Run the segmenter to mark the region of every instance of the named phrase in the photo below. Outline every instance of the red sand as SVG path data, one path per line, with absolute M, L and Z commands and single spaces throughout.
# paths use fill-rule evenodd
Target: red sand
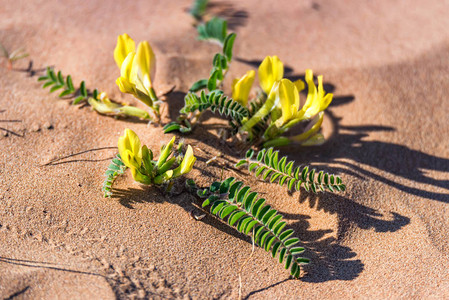
M 305 192 L 289 195 L 284 188 L 263 183 L 249 176 L 247 182 L 281 211 L 302 240 L 313 263 L 305 268 L 305 276 L 300 280 L 289 280 L 287 271 L 259 247 L 242 273 L 244 297 L 273 299 L 312 298 L 449 298 L 448 250 L 449 224 L 449 105 L 445 92 L 449 90 L 449 5 L 441 1 L 292 1 L 250 1 L 216 2 L 215 13 L 227 8 L 238 35 L 235 46 L 235 60 L 229 78 L 239 76 L 252 66 L 245 63 L 276 54 L 292 69 L 288 76 L 296 77 L 309 68 L 324 76 L 328 91 L 333 90 L 335 97 L 324 124 L 324 132 L 330 139 L 324 146 L 312 149 L 282 149 L 289 158 L 340 174 L 349 187 L 345 193 L 311 196 Z M 66 157 L 86 150 L 116 146 L 117 139 L 126 127 L 133 129 L 150 148 L 156 149 L 171 138 L 158 127 L 100 116 L 87 107 L 80 109 L 42 89 L 36 79 L 19 70 L 27 67 L 28 58 L 16 63 L 14 71 L 0 70 L 0 127 L 12 132 L 0 137 L 0 297 L 45 298 L 236 298 L 238 294 L 238 270 L 251 252 L 251 241 L 209 216 L 197 222 L 188 213 L 199 213 L 186 193 L 171 197 L 133 183 L 129 173 L 118 180 L 116 198 L 104 199 L 100 190 L 105 170 L 116 150 L 106 149 Z M 191 17 L 185 12 L 192 1 L 146 1 L 0 1 L 0 40 L 9 50 L 25 46 L 35 69 L 51 65 L 72 76 L 75 82 L 85 79 L 88 85 L 106 91 L 112 98 L 144 107 L 130 96 L 121 94 L 115 84 L 118 71 L 112 55 L 117 35 L 126 32 L 137 41 L 147 39 L 158 57 L 156 89 L 161 91 L 175 85 L 177 92 L 168 97 L 169 114 L 174 117 L 182 103 L 182 94 L 197 79 L 206 77 L 217 46 L 197 40 Z M 220 177 L 224 165 L 225 175 L 246 177 L 246 172 L 236 173 L 227 169 L 236 160 L 225 145 L 217 145 L 217 130 L 205 127 L 185 139 L 195 147 L 198 163 L 191 176 L 204 185 Z M 203 162 L 221 152 L 225 154 L 210 166 Z M 59 163 L 44 165 L 50 161 L 64 157 Z M 220 123 L 213 117 L 206 124 Z

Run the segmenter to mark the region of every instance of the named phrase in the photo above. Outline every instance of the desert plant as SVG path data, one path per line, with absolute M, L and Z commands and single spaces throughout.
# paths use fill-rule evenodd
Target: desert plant
M 11 70 L 14 62 L 18 60 L 22 59 L 29 56 L 29 54 L 25 52 L 23 48 L 20 48 L 11 52 L 10 52 L 0 43 L 1 56 L 5 57 L 7 61 L 7 67 L 10 71 Z
M 178 145 L 177 150 L 174 147 L 175 138 L 174 136 L 168 144 L 162 146 L 160 155 L 157 160 L 153 160 L 153 152 L 145 145 L 142 146 L 139 138 L 131 129 L 125 129 L 125 134 L 119 138 L 118 145 L 119 154 L 113 159 L 105 174 L 106 178 L 103 185 L 103 190 L 106 197 L 111 195 L 112 186 L 117 176 L 124 174 L 126 167 L 130 169 L 134 180 L 142 184 L 159 186 L 166 185 L 169 191 L 173 183 L 172 180 L 190 172 L 196 160 L 191 145 L 187 146 L 185 154 L 181 153 L 182 144 Z
M 236 165 L 238 167 L 247 164 L 249 172 L 253 172 L 256 177 L 260 176 L 264 180 L 269 180 L 270 183 L 277 182 L 281 186 L 285 184 L 290 192 L 294 189 L 300 190 L 301 186 L 307 191 L 311 191 L 314 193 L 327 190 L 332 192 L 337 191 L 344 191 L 346 187 L 339 176 L 319 171 L 318 173 L 315 169 L 311 169 L 307 166 L 302 167 L 296 166 L 294 161 L 288 161 L 287 155 L 279 158 L 279 151 L 274 151 L 273 148 L 260 150 L 254 157 L 255 151 L 251 149 L 247 151 L 245 158 L 240 160 Z
M 116 81 L 117 84 L 121 91 L 121 92 L 131 94 L 144 103 L 149 107 L 155 116 L 156 120 L 160 122 L 160 102 L 153 87 L 152 81 L 154 80 L 156 67 L 156 57 L 150 45 L 147 41 L 140 42 L 138 45 L 137 50 L 135 50 L 135 41 L 125 33 L 117 37 L 117 44 L 114 51 L 114 58 L 120 70 L 120 76 Z
M 56 72 L 51 68 L 47 66 L 46 74 L 38 78 L 38 81 L 43 81 L 43 88 L 51 87 L 50 89 L 50 93 L 54 92 L 58 90 L 62 90 L 58 95 L 60 98 L 65 97 L 74 97 L 72 104 L 74 105 L 87 102 L 94 110 L 102 114 L 121 116 L 132 116 L 144 119 L 150 119 L 148 112 L 133 106 L 125 105 L 113 102 L 110 100 L 105 92 L 100 92 L 95 88 L 91 93 L 86 87 L 85 81 L 81 81 L 79 88 L 75 89 L 71 76 L 72 75 L 64 76 L 61 71 Z
M 323 87 L 323 77 L 318 75 L 318 87 L 315 84 L 312 70 L 306 70 L 305 83 L 301 80 L 293 82 L 283 77 L 284 73 L 284 65 L 277 56 L 268 56 L 263 60 L 258 69 L 258 75 L 261 89 L 253 100 L 249 100 L 250 93 L 255 77 L 255 72 L 251 70 L 240 78 L 234 80 L 232 86 L 232 98 L 225 95 L 222 89 L 222 83 L 231 63 L 233 52 L 233 46 L 236 35 L 232 32 L 224 40 L 221 53 L 217 53 L 213 60 L 213 68 L 208 79 L 202 79 L 194 83 L 185 98 L 185 106 L 180 110 L 181 114 L 178 121 L 167 124 L 164 128 L 164 132 L 179 131 L 183 133 L 190 132 L 193 126 L 199 119 L 202 112 L 206 110 L 217 111 L 229 119 L 231 133 L 239 137 L 240 141 L 251 146 L 262 147 L 272 147 L 288 145 L 293 143 L 305 146 L 318 145 L 324 143 L 324 138 L 320 131 L 324 116 L 324 111 L 332 101 L 332 94 L 326 94 Z M 306 88 L 306 82 L 308 91 L 304 105 L 300 105 L 300 92 Z M 294 135 L 290 134 L 293 129 L 300 129 L 302 133 Z
M 309 263 L 309 259 L 299 256 L 305 249 L 298 245 L 300 239 L 292 236 L 294 232 L 292 229 L 285 229 L 287 223 L 282 220 L 282 215 L 275 209 L 270 206 L 265 204 L 266 200 L 258 197 L 257 193 L 251 191 L 249 186 L 244 186 L 243 182 L 237 181 L 232 177 L 220 182 L 215 182 L 205 189 L 197 188 L 193 180 L 188 180 L 186 183 L 189 189 L 195 193 L 200 199 L 204 199 L 201 204 L 203 208 L 208 207 L 211 214 L 226 222 L 229 226 L 234 227 L 240 232 L 252 236 L 256 244 L 271 254 L 273 258 L 277 256 L 280 263 L 284 263 L 285 269 L 290 269 L 290 274 L 296 278 L 300 278 L 300 265 Z

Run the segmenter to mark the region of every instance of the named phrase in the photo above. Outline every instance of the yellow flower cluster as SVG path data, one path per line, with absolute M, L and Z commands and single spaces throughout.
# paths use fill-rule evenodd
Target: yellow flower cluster
M 148 149 L 146 145 L 142 146 L 139 138 L 136 133 L 129 129 L 125 129 L 124 135 L 119 138 L 118 145 L 119 153 L 124 164 L 131 169 L 133 178 L 138 182 L 145 184 L 161 184 L 165 182 L 178 177 L 191 171 L 196 160 L 196 158 L 193 154 L 193 148 L 189 145 L 180 165 L 174 169 L 170 169 L 176 161 L 175 157 L 169 158 L 174 145 L 175 137 L 166 145 L 163 148 L 157 162 L 153 161 L 153 155 L 152 151 Z
M 330 93 L 326 94 L 323 88 L 323 77 L 318 75 L 318 88 L 314 82 L 312 70 L 306 70 L 305 78 L 308 88 L 307 98 L 304 105 L 300 108 L 300 92 L 305 88 L 305 84 L 301 79 L 293 82 L 288 79 L 283 78 L 284 72 L 284 66 L 281 60 L 276 56 L 267 56 L 260 65 L 258 70 L 259 84 L 266 98 L 262 107 L 243 125 L 242 130 L 247 132 L 263 118 L 270 113 L 272 123 L 266 133 L 266 137 L 274 138 L 296 124 L 302 121 L 311 120 L 311 123 L 307 131 L 300 135 L 289 138 L 290 140 L 303 143 L 316 144 L 320 143 L 324 140 L 319 136 L 315 136 L 321 125 L 323 118 L 323 111 L 328 107 L 332 100 L 333 95 Z M 255 71 L 249 71 L 244 76 L 239 79 L 235 79 L 233 83 L 233 99 L 237 101 L 244 106 L 247 106 L 249 94 L 255 77 Z
M 152 81 L 155 75 L 156 60 L 155 55 L 150 45 L 147 41 L 140 42 L 136 52 L 134 40 L 130 38 L 127 33 L 118 36 L 117 43 L 114 53 L 114 58 L 120 70 L 120 76 L 116 81 L 117 84 L 122 92 L 132 94 L 151 108 L 156 109 L 154 103 L 157 99 L 153 86 Z

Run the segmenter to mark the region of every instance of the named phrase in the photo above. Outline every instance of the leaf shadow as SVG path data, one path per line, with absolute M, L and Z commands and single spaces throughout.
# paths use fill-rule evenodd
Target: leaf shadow
M 250 14 L 246 10 L 237 8 L 233 3 L 225 1 L 214 1 L 209 3 L 206 10 L 206 13 L 220 17 L 226 20 L 228 25 L 228 28 L 232 30 L 237 30 L 238 27 L 242 27 L 246 25 Z

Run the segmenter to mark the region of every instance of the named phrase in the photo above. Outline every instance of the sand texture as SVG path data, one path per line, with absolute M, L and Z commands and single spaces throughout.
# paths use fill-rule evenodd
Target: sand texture
M 225 88 L 228 93 L 230 80 L 257 66 L 266 55 L 278 55 L 286 66 L 286 77 L 300 78 L 307 67 L 324 76 L 325 88 L 335 96 L 322 124 L 329 141 L 319 148 L 282 148 L 282 153 L 299 162 L 339 174 L 349 187 L 345 193 L 312 195 L 305 192 L 289 194 L 285 188 L 258 181 L 244 170 L 229 169 L 239 158 L 226 143 L 218 141 L 218 130 L 224 120 L 208 114 L 203 125 L 184 139 L 193 146 L 198 159 L 195 169 L 188 175 L 203 186 L 225 175 L 243 179 L 280 211 L 301 240 L 312 263 L 305 268 L 301 280 L 291 280 L 283 266 L 258 247 L 241 274 L 243 299 L 412 298 L 449 299 L 449 99 L 449 31 L 449 2 L 416 0 L 404 1 L 263 1 L 242 1 L 212 1 L 214 13 L 225 15 L 237 36 L 234 51 L 235 58 Z M 0 0 L 0 42 L 9 49 L 25 48 L 31 56 L 16 63 L 12 71 L 7 70 L 2 58 L 0 76 L 0 298 L 35 299 L 92 299 L 137 298 L 234 299 L 238 297 L 238 271 L 251 252 L 251 240 L 209 215 L 197 222 L 191 215 L 202 214 L 186 192 L 170 195 L 134 183 L 129 173 L 117 180 L 114 198 L 103 198 L 101 187 L 109 159 L 117 153 L 116 142 L 126 127 L 133 129 L 147 145 L 158 153 L 161 144 L 170 140 L 172 135 L 164 135 L 161 127 L 149 126 L 144 122 L 101 116 L 87 107 L 74 106 L 43 89 L 36 79 L 48 64 L 71 75 L 76 84 L 85 79 L 88 86 L 107 91 L 110 98 L 145 107 L 131 96 L 121 94 L 114 81 L 120 75 L 112 55 L 117 35 L 126 32 L 137 41 L 149 40 L 157 57 L 155 89 L 160 92 L 177 86 L 167 99 L 163 122 L 176 118 L 185 93 L 193 82 L 208 75 L 217 45 L 196 40 L 197 35 L 187 10 L 192 1 L 112 1 Z M 217 159 L 211 164 L 204 163 L 217 154 Z M 26 70 L 32 60 L 32 71 Z

